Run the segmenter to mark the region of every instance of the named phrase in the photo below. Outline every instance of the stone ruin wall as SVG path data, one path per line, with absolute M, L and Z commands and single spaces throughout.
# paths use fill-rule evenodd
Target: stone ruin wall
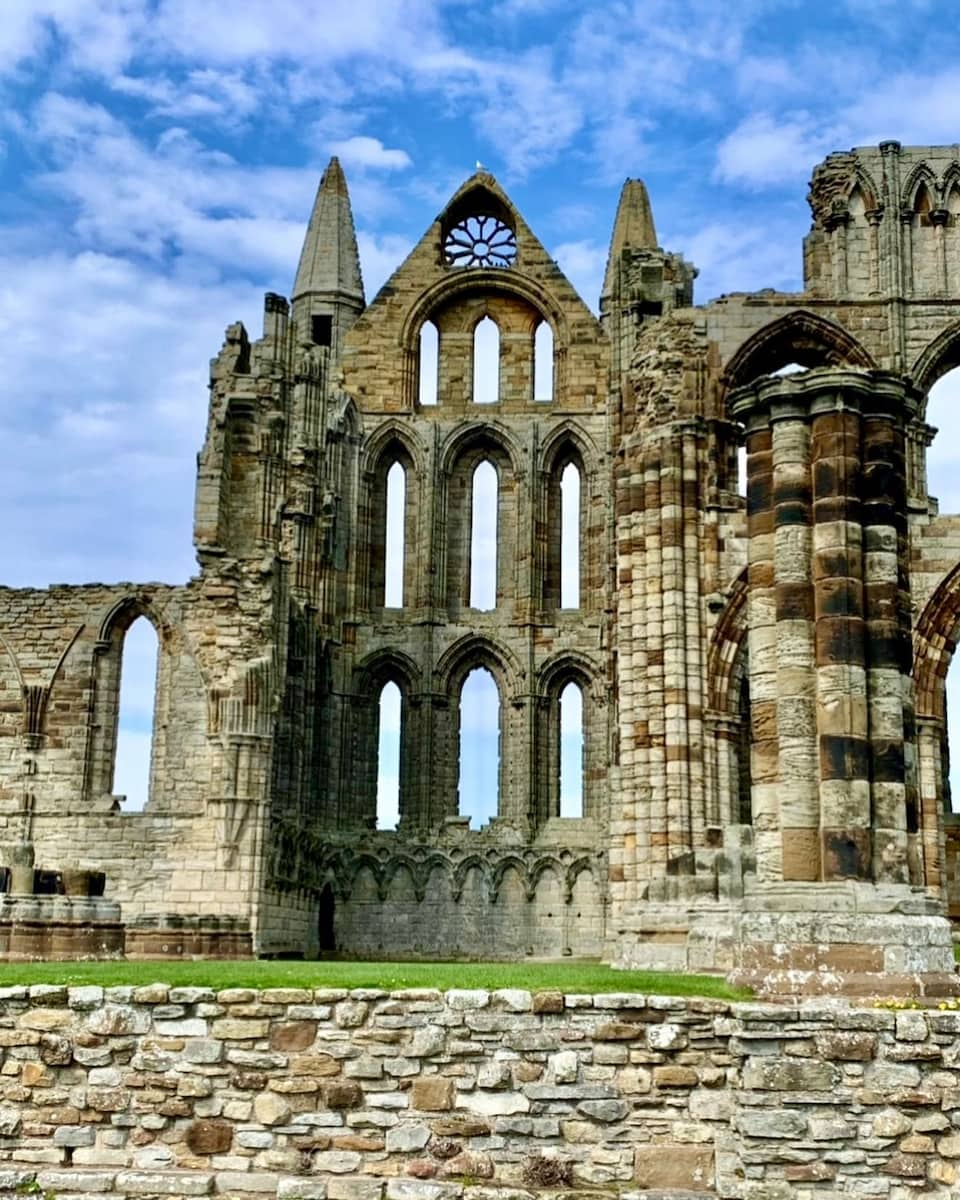
M 9 1195 L 51 1191 L 60 1200 L 83 1196 L 272 1197 L 283 1200 L 551 1200 L 580 1196 L 672 1200 L 714 1196 L 737 1200 L 813 1200 L 842 1194 L 889 1200 L 956 1196 L 960 1176 L 960 1012 L 858 1008 L 818 1000 L 777 1006 L 627 994 L 596 995 L 495 991 L 244 989 L 154 986 L 5 988 L 0 999 L 0 1186 Z
M 125 919 L 135 921 L 146 912 L 249 916 L 249 896 L 257 887 L 248 830 L 235 827 L 240 812 L 226 813 L 215 782 L 223 769 L 225 739 L 216 738 L 217 712 L 210 713 L 213 680 L 224 679 L 228 695 L 237 665 L 226 666 L 232 646 L 242 647 L 245 638 L 236 584 L 208 577 L 179 589 L 155 584 L 50 588 L 45 591 L 0 589 L 0 623 L 4 631 L 0 665 L 0 737 L 10 749 L 3 755 L 9 767 L 0 795 L 3 811 L 0 839 L 8 847 L 27 841 L 35 843 L 35 869 L 53 872 L 76 866 L 107 873 L 109 898 L 121 902 Z M 158 632 L 159 650 L 149 809 L 143 812 L 123 812 L 123 798 L 111 794 L 120 643 L 127 626 L 143 614 Z
M 437 265 L 437 223 L 344 338 L 342 389 L 356 405 L 356 421 L 343 444 L 342 474 L 329 477 L 338 528 L 352 549 L 334 585 L 348 607 L 329 618 L 327 739 L 322 816 L 317 812 L 317 779 L 300 781 L 305 820 L 281 814 L 271 833 L 266 875 L 277 910 L 307 889 L 335 908 L 336 944 L 356 954 L 600 954 L 605 924 L 607 773 L 613 729 L 609 653 L 609 419 L 606 409 L 605 349 L 598 324 L 519 217 L 523 271 L 516 277 L 490 271 L 466 281 Z M 457 708 L 462 679 L 477 664 L 494 673 L 501 695 L 501 803 L 498 817 L 482 830 L 470 830 L 457 810 Z M 502 526 L 496 612 L 469 611 L 465 596 L 470 528 L 466 502 L 471 468 L 483 455 L 494 459 L 500 473 Z M 587 694 L 586 813 L 582 819 L 552 820 L 553 752 L 550 707 L 571 677 Z M 576 614 L 560 612 L 549 510 L 564 462 L 572 457 L 581 471 L 584 532 L 581 607 Z M 405 698 L 400 830 L 375 833 L 377 700 L 386 679 L 400 680 Z M 383 498 L 386 470 L 396 460 L 408 470 L 404 608 L 383 607 Z M 472 327 L 485 314 L 496 318 L 501 333 L 500 402 L 484 412 L 470 402 Z M 436 322 L 443 338 L 437 407 L 415 406 L 419 327 L 426 318 Z M 554 328 L 554 402 L 533 401 L 533 334 L 544 315 Z
M 469 182 L 367 309 L 335 313 L 336 346 L 305 345 L 309 301 L 268 295 L 261 340 L 232 325 L 213 365 L 210 422 L 199 466 L 195 535 L 201 575 L 182 588 L 147 585 L 0 592 L 0 657 L 3 838 L 12 843 L 32 829 L 39 866 L 104 868 L 125 914 L 225 912 L 252 920 L 261 952 L 317 951 L 330 903 L 337 944 L 360 954 L 615 954 L 622 910 L 647 904 L 734 899 L 752 865 L 751 830 L 740 830 L 744 766 L 746 512 L 735 482 L 740 431 L 727 412 L 730 391 L 792 360 L 809 367 L 882 368 L 908 374 L 922 391 L 960 359 L 956 267 L 960 254 L 954 148 L 894 150 L 889 145 L 830 157 L 814 174 L 803 294 L 734 295 L 691 309 L 693 268 L 649 244 L 612 253 L 599 324 L 488 175 Z M 907 430 L 907 478 L 921 765 L 927 797 L 942 796 L 942 684 L 960 614 L 960 518 L 937 515 L 927 499 L 923 460 L 930 433 L 921 414 Z M 141 610 L 152 618 L 162 640 L 151 800 L 146 814 L 114 812 L 107 788 L 110 638 Z M 456 811 L 456 707 L 460 683 L 473 665 L 489 666 L 500 684 L 503 723 L 502 812 L 484 831 L 468 831 Z M 460 510 L 468 467 L 480 453 L 492 455 L 510 478 L 498 610 L 476 614 L 462 603 L 469 527 Z M 515 225 L 521 256 L 509 271 L 450 272 L 438 261 L 438 239 L 477 186 L 493 191 Z M 576 616 L 559 612 L 550 558 L 551 471 L 570 454 L 583 467 L 584 599 Z M 551 706 L 567 677 L 587 689 L 587 810 L 581 821 L 552 819 Z M 390 676 L 406 686 L 404 816 L 398 833 L 374 832 L 376 695 Z M 408 493 L 407 597 L 402 611 L 382 607 L 378 496 L 391 456 L 400 456 L 417 480 Z M 501 402 L 486 411 L 470 402 L 471 327 L 487 312 L 501 323 Z M 439 406 L 416 404 L 417 332 L 428 317 L 443 330 Z M 542 316 L 554 328 L 554 402 L 531 399 L 531 333 Z

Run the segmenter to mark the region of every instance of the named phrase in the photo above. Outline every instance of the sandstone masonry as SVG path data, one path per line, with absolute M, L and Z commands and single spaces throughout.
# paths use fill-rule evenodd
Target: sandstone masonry
M 269 953 L 602 956 L 615 963 L 733 971 L 780 992 L 805 982 L 856 990 L 949 988 L 953 969 L 944 904 L 958 872 L 944 837 L 946 739 L 944 681 L 960 623 L 960 524 L 927 493 L 925 400 L 931 384 L 960 361 L 960 167 L 955 148 L 884 144 L 829 156 L 813 173 L 802 293 L 734 295 L 693 307 L 694 266 L 659 247 L 646 188 L 628 179 L 614 223 L 598 321 L 489 173 L 466 181 L 376 297 L 365 303 L 346 181 L 335 159 L 320 183 L 290 301 L 268 294 L 260 339 L 232 324 L 212 365 L 209 422 L 198 466 L 195 537 L 199 574 L 185 585 L 125 584 L 0 591 L 0 837 L 12 895 L 0 915 L 0 954 L 90 953 L 90 921 L 101 946 L 140 954 Z M 161 641 L 148 808 L 127 813 L 113 786 L 122 646 L 127 628 L 144 615 Z M 458 792 L 460 703 L 465 680 L 483 667 L 499 694 L 499 774 L 492 821 L 471 830 Z M 470 597 L 476 473 L 482 465 L 497 476 L 495 600 L 484 609 Z M 378 703 L 387 684 L 401 693 L 399 823 L 386 829 L 377 804 Z M 560 696 L 573 687 L 583 700 L 583 802 L 576 815 L 561 811 Z M 579 480 L 577 596 L 563 597 L 563 487 L 571 470 Z M 389 477 L 403 477 L 401 588 L 387 603 Z M 106 887 L 95 914 L 38 896 L 81 871 Z M 474 393 L 477 328 L 492 321 L 499 340 L 492 403 Z M 739 452 L 746 452 L 746 495 L 737 479 Z

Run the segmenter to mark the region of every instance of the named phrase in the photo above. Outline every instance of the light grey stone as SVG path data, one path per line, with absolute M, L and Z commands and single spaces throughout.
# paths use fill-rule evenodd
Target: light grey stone
M 386 1148 L 388 1152 L 411 1152 L 423 1149 L 429 1140 L 431 1135 L 430 1129 L 426 1125 L 402 1123 L 388 1130 L 386 1134 Z

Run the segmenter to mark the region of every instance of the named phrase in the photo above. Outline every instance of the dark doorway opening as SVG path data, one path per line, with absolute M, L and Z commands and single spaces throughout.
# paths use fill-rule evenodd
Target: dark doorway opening
M 318 947 L 321 954 L 335 952 L 336 948 L 335 925 L 335 898 L 331 887 L 327 883 L 320 894 L 318 906 Z

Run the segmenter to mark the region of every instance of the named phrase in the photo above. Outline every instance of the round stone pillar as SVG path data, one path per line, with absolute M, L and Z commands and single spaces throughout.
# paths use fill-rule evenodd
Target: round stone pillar
M 887 373 L 827 368 L 761 380 L 733 394 L 731 413 L 746 426 L 748 457 L 749 616 L 753 803 L 760 880 L 908 882 L 908 828 L 917 803 L 911 668 L 910 598 L 906 539 L 905 428 L 917 411 L 917 396 L 905 381 Z

